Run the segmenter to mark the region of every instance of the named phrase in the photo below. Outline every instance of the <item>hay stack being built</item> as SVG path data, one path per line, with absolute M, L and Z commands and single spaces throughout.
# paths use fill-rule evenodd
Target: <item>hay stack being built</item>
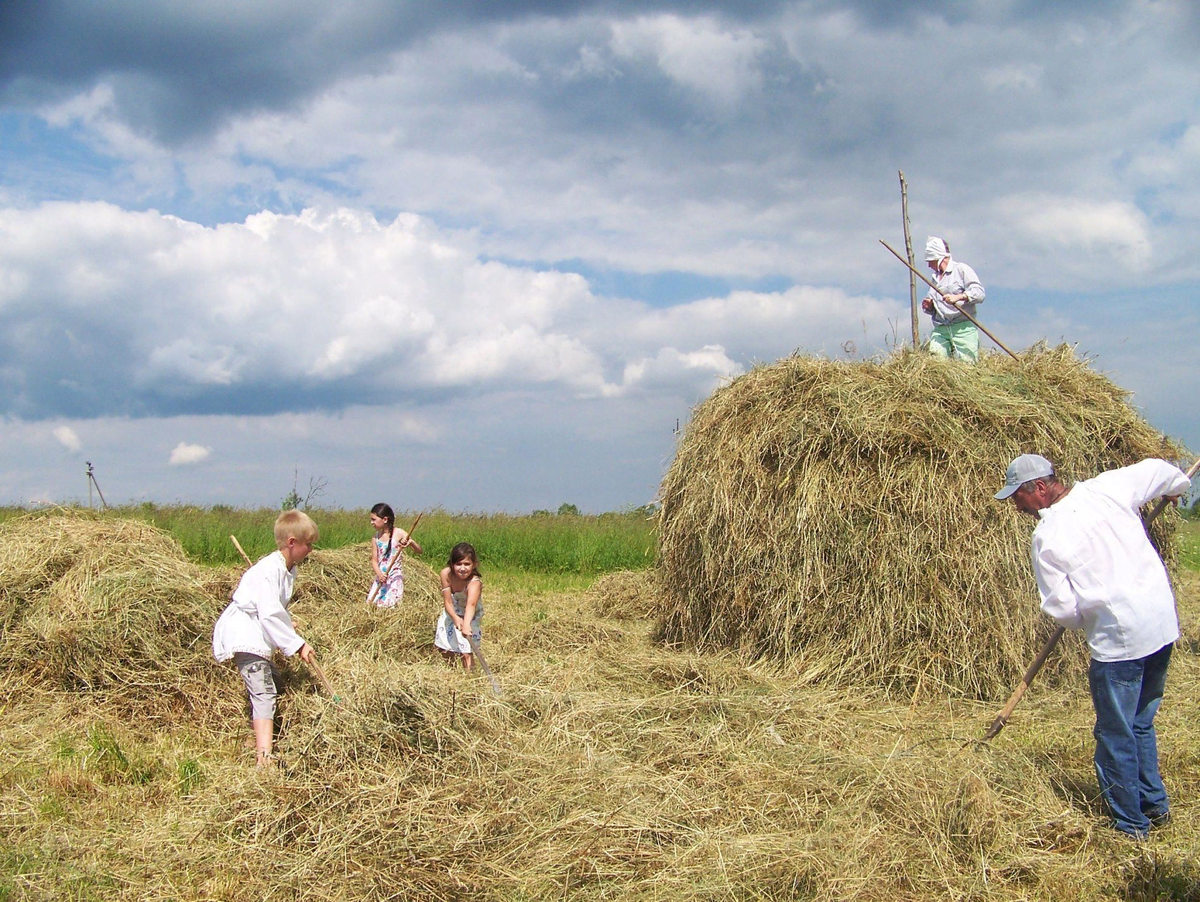
M 974 368 L 906 350 L 881 361 L 851 362 L 796 356 L 753 370 L 718 390 L 697 408 L 661 489 L 659 577 L 666 608 L 661 630 L 664 639 L 702 648 L 735 648 L 753 657 L 783 660 L 815 679 L 866 681 L 892 689 L 938 688 L 987 698 L 1009 692 L 1055 625 L 1041 614 L 1028 554 L 1034 520 L 993 499 L 1010 459 L 1025 451 L 1048 456 L 1067 479 L 1079 479 L 1150 456 L 1179 460 L 1184 452 L 1147 424 L 1128 403 L 1128 395 L 1066 347 L 1038 347 L 1016 359 L 986 354 Z M 1043 680 L 1083 656 L 1082 643 L 1074 636 L 1047 666 Z M 1170 562 L 1170 535 L 1177 515 L 1167 513 L 1152 531 Z

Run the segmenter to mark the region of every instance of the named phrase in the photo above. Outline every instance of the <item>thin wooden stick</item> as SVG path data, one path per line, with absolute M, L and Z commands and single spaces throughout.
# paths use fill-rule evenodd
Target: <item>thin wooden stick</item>
M 320 665 L 315 659 L 308 663 L 310 667 L 316 675 L 326 692 L 334 702 L 341 702 L 340 696 L 335 693 L 331 684 Z
M 934 290 L 945 298 L 945 293 L 934 283 L 921 273 L 885 241 L 880 238 L 880 242 L 886 248 L 914 274 L 920 278 Z M 999 340 L 995 335 L 964 309 L 956 306 L 956 309 L 988 336 L 998 346 L 1012 357 L 1019 360 L 1018 356 Z
M 248 566 L 253 566 L 253 562 L 240 544 L 236 537 L 231 534 L 230 539 L 245 560 Z
M 380 569 L 384 574 L 385 580 L 392 567 L 399 559 L 399 554 L 403 546 L 398 545 L 396 549 L 396 555 L 385 569 L 382 565 Z M 367 603 L 372 604 L 381 588 L 381 583 L 376 581 L 368 597 Z M 418 514 L 412 526 L 408 532 L 405 542 L 406 546 L 411 539 L 412 535 L 420 521 L 424 512 Z
M 1058 626 L 1048 639 L 1041 650 L 1027 669 L 1018 686 L 1006 704 L 982 738 L 986 742 L 998 735 L 1007 723 L 1008 719 L 1057 644 L 1065 633 L 1065 627 Z
M 1060 626 L 1049 637 L 1041 650 L 1027 669 L 1015 691 L 982 738 L 986 742 L 998 735 L 1005 726 L 1009 717 L 1065 632 L 1065 628 Z M 1145 523 L 1147 527 L 1160 515 L 1169 503 L 1166 497 L 1162 497 L 1147 516 Z M 1190 479 L 1200 470 L 1200 457 L 1184 474 Z
M 472 633 L 468 632 L 465 636 L 472 651 L 490 681 L 493 692 L 496 697 L 502 697 L 502 691 L 478 643 L 475 639 Z
M 913 261 L 913 255 L 908 208 L 907 183 L 902 169 L 898 174 L 900 183 L 902 204 L 902 217 L 907 257 L 911 269 Z M 915 275 L 910 272 L 910 300 L 912 339 L 912 345 L 914 349 L 918 347 L 920 343 L 919 311 Z

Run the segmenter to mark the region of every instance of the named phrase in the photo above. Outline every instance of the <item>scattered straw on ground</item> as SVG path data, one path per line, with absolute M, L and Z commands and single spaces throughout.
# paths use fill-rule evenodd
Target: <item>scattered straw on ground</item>
M 103 681 L 29 679 L 16 668 L 12 640 L 42 655 L 30 624 L 71 577 L 67 559 L 48 571 L 9 555 L 0 572 L 6 614 L 0 677 L 0 824 L 0 898 L 39 900 L 550 900 L 772 900 L 1085 899 L 1153 898 L 1196 879 L 1195 800 L 1200 796 L 1200 733 L 1193 713 L 1200 700 L 1200 667 L 1186 642 L 1177 656 L 1159 726 L 1164 770 L 1177 822 L 1140 848 L 1103 828 L 1090 761 L 1090 709 L 1080 672 L 1068 689 L 1036 686 L 1005 732 L 987 748 L 964 743 L 991 723 L 993 707 L 944 695 L 930 683 L 903 701 L 870 686 L 816 687 L 789 670 L 748 664 L 734 653 L 680 653 L 651 642 L 649 625 L 632 618 L 595 619 L 582 593 L 546 595 L 536 606 L 486 582 L 485 644 L 505 694 L 494 698 L 486 680 L 446 666 L 428 645 L 438 608 L 433 573 L 418 560 L 407 562 L 404 606 L 390 611 L 367 607 L 367 547 L 318 554 L 301 569 L 293 608 L 343 701 L 328 700 L 297 661 L 286 664 L 277 771 L 255 771 L 234 668 L 210 666 L 210 684 L 185 683 L 191 704 L 144 716 L 175 672 L 206 673 L 208 642 L 182 642 L 177 611 L 142 620 L 143 598 L 163 599 L 189 565 L 169 543 L 149 559 L 142 555 L 162 538 L 128 523 L 85 529 L 70 517 L 56 523 L 75 537 L 46 541 L 47 523 L 16 524 L 0 532 L 0 547 L 25 547 L 40 561 L 50 548 L 70 547 L 72 563 L 104 557 L 119 573 L 135 560 L 146 564 L 116 611 L 125 623 L 145 623 L 149 635 L 134 643 L 86 618 L 90 632 L 69 672 L 104 674 Z M 210 629 L 237 570 L 192 571 L 191 579 L 218 592 L 158 602 L 205 609 Z M 1200 618 L 1193 600 L 1182 618 L 1189 635 Z M 158 663 L 144 657 L 143 646 L 172 651 Z M 84 609 L 99 609 L 88 588 Z
M 606 618 L 651 621 L 660 613 L 661 601 L 657 594 L 656 575 L 653 570 L 619 571 L 603 575 L 584 595 L 598 617 Z

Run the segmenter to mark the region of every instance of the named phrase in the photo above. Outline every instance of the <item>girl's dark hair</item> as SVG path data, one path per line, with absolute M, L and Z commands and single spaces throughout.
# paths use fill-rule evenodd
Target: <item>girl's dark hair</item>
M 465 542 L 461 542 L 454 546 L 451 551 L 449 556 L 448 565 L 452 567 L 455 564 L 469 558 L 475 563 L 471 575 L 482 578 L 478 568 L 478 556 L 473 546 L 469 543 Z
M 395 515 L 393 510 L 388 504 L 380 502 L 376 504 L 371 508 L 370 513 L 386 520 L 389 538 L 385 552 L 385 558 L 390 556 L 395 519 Z

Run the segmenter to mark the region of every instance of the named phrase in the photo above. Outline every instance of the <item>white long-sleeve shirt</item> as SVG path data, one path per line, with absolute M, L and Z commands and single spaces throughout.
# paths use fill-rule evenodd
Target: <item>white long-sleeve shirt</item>
M 969 320 L 964 311 L 974 318 L 977 305 L 985 300 L 985 291 L 975 272 L 969 265 L 951 259 L 946 272 L 937 275 L 935 281 L 941 292 L 931 289 L 925 297 L 933 301 L 932 321 L 936 325 L 940 325 Z M 946 302 L 943 298 L 943 294 L 967 294 L 967 299 L 961 308 Z
M 213 636 L 213 654 L 218 661 L 230 660 L 236 652 L 251 653 L 268 659 L 276 648 L 288 655 L 294 655 L 304 645 L 304 641 L 296 632 L 287 609 L 293 591 L 296 568 L 288 568 L 281 552 L 277 551 L 260 560 L 244 573 L 227 606 L 216 623 Z
M 1063 498 L 1039 512 L 1041 519 L 1033 534 L 1032 553 L 1033 565 L 1042 600 L 1041 610 L 1065 627 L 1084 629 L 1092 658 L 1099 661 L 1134 660 L 1152 653 L 1180 637 L 1174 599 L 1164 564 L 1148 539 L 1138 508 L 1154 499 L 1185 492 L 1191 483 L 1182 470 L 1162 460 L 1148 459 L 1128 467 L 1109 471 L 1075 485 Z

